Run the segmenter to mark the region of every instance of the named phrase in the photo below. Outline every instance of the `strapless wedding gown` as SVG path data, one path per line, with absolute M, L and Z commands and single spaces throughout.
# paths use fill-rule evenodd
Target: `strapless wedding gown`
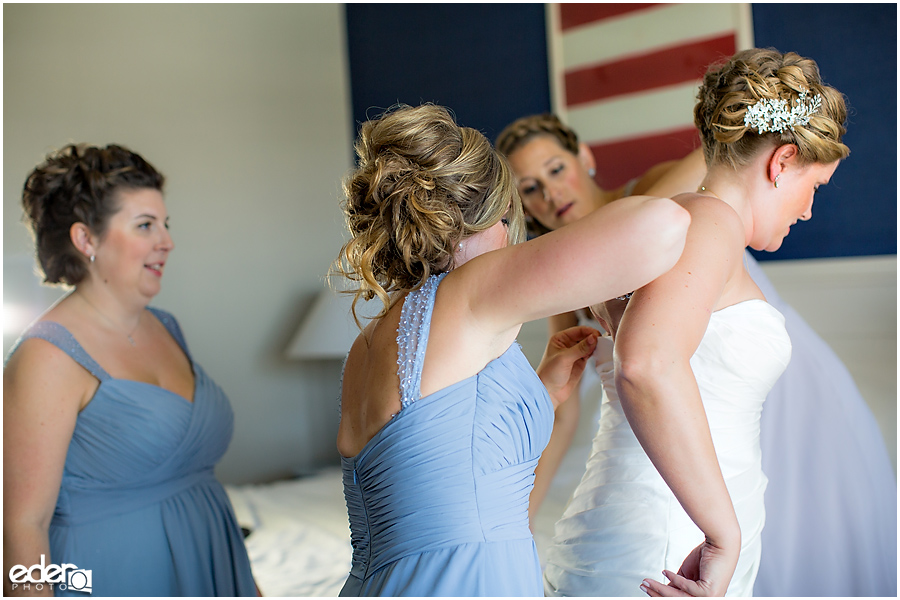
M 612 361 L 598 366 L 605 391 L 599 426 L 585 473 L 556 528 L 543 575 L 546 595 L 579 596 L 645 596 L 638 588 L 643 578 L 662 580 L 662 569 L 677 570 L 690 551 L 703 541 L 703 534 L 692 522 L 648 458 L 628 424 L 616 393 Z M 761 552 L 760 536 L 766 516 L 763 501 L 767 480 L 761 468 L 760 417 L 764 399 L 789 362 L 791 346 L 782 315 L 764 300 L 748 300 L 714 312 L 701 342 L 690 363 L 697 380 L 723 476 L 732 499 L 742 532 L 741 555 L 727 595 L 751 596 Z

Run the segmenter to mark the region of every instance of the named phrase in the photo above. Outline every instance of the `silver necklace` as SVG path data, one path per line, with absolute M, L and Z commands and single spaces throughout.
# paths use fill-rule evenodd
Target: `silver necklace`
M 119 329 L 114 322 L 105 315 L 98 309 L 82 294 L 81 298 L 102 318 L 115 329 Z M 137 323 L 130 333 L 125 333 L 127 339 L 132 347 L 137 346 L 132 336 L 140 324 L 141 313 L 138 317 L 138 321 Z

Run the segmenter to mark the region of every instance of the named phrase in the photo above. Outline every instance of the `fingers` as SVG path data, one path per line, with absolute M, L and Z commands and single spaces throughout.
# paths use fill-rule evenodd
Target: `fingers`
M 579 343 L 579 347 L 584 358 L 590 356 L 594 351 L 596 347 L 599 336 L 598 332 L 595 331 Z
M 586 326 L 574 326 L 558 332 L 553 335 L 554 340 L 561 347 L 572 347 L 582 341 L 601 335 L 596 329 Z
M 689 595 L 695 596 L 700 595 L 705 595 L 701 586 L 696 582 L 681 575 L 668 570 L 664 570 L 663 574 L 670 582 L 668 587 L 673 587 L 682 591 Z
M 676 587 L 669 586 L 651 579 L 644 579 L 639 587 L 643 592 L 652 597 L 680 597 L 689 596 L 689 594 Z
M 566 353 L 570 353 L 574 356 L 573 360 L 589 357 L 595 350 L 600 336 L 599 332 L 589 327 L 578 327 L 557 332 L 549 342 L 547 352 L 551 355 L 560 355 Z
M 668 570 L 664 570 L 663 575 L 671 582 L 667 585 L 651 579 L 644 579 L 639 587 L 643 592 L 652 597 L 673 597 L 696 596 L 709 596 L 713 594 L 699 583 Z

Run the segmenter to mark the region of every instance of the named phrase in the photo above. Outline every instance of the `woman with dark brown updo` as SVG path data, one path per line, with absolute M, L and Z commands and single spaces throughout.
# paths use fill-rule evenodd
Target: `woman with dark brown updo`
M 72 144 L 51 155 L 26 178 L 22 203 L 36 242 L 37 257 L 47 283 L 73 286 L 73 290 L 48 310 L 23 335 L 11 351 L 4 369 L 4 550 L 5 594 L 16 594 L 132 596 L 222 596 L 257 595 L 247 553 L 227 495 L 212 470 L 226 450 L 233 430 L 233 415 L 227 397 L 191 357 L 176 319 L 168 313 L 147 306 L 160 290 L 161 280 L 173 243 L 162 193 L 164 177 L 140 156 L 120 146 L 94 147 Z M 48 566 L 25 573 L 33 565 Z
M 345 210 L 351 238 L 342 249 L 336 269 L 355 283 L 355 300 L 379 297 L 384 310 L 363 329 L 346 358 L 341 395 L 341 417 L 337 442 L 342 459 L 353 550 L 352 568 L 341 595 L 486 596 L 542 596 L 541 570 L 527 517 L 534 467 L 551 433 L 554 406 L 567 398 L 573 378 L 549 374 L 556 351 L 552 343 L 536 374 L 514 341 L 523 323 L 620 295 L 666 271 L 680 256 L 688 213 L 667 198 L 629 197 L 596 212 L 564 230 L 524 243 L 522 209 L 510 169 L 480 132 L 457 125 L 445 108 L 427 105 L 397 108 L 362 126 L 357 143 L 358 165 L 345 184 Z M 596 337 L 582 327 L 560 342 L 563 349 L 577 345 L 582 367 Z
M 694 112 L 708 172 L 696 192 L 673 196 L 693 216 L 684 252 L 674 268 L 624 301 L 611 301 L 591 308 L 613 337 L 615 348 L 610 370 L 602 374 L 605 399 L 585 474 L 558 524 L 545 569 L 545 591 L 551 595 L 628 596 L 644 592 L 650 595 L 751 595 L 760 556 L 760 535 L 765 519 L 763 496 L 767 482 L 761 467 L 759 424 L 763 400 L 790 360 L 791 346 L 782 315 L 766 301 L 744 265 L 744 248 L 775 251 L 796 221 L 810 219 L 814 190 L 826 183 L 848 150 L 842 143 L 846 110 L 841 94 L 822 83 L 816 63 L 792 53 L 756 49 L 741 52 L 706 73 Z M 671 581 L 667 586 L 654 580 L 661 572 Z

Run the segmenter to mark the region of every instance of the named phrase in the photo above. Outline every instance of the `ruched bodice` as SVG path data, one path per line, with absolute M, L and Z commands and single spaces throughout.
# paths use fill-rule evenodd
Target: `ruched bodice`
M 191 359 L 195 382 L 192 401 L 156 385 L 111 377 L 85 351 L 64 327 L 48 320 L 36 323 L 22 338 L 41 338 L 58 346 L 101 381 L 93 397 L 78 416 L 67 454 L 57 503 L 50 527 L 51 559 L 55 564 L 70 563 L 92 571 L 93 595 L 194 595 L 256 595 L 242 535 L 225 492 L 212 471 L 228 447 L 233 429 L 233 412 L 223 390 Z M 167 312 L 151 309 L 189 357 L 178 323 Z
M 552 432 L 553 408 L 546 390 L 516 343 L 474 375 L 427 396 L 416 399 L 435 294 L 442 276 L 436 276 L 406 299 L 398 339 L 404 397 L 412 389 L 413 393 L 401 410 L 375 435 L 355 458 L 342 458 L 345 495 L 349 512 L 353 550 L 352 569 L 341 595 L 490 596 L 542 595 L 539 564 L 528 524 L 528 499 L 533 483 L 535 465 Z M 404 368 L 404 357 L 413 357 Z
M 628 424 L 616 392 L 612 361 L 596 365 L 605 387 L 600 422 L 585 473 L 556 528 L 556 534 L 548 553 L 544 588 L 549 595 L 644 596 L 639 587 L 643 578 L 660 579 L 662 568 L 677 571 L 687 554 L 703 540 L 703 534 L 691 521 L 647 457 Z M 742 554 L 727 594 L 751 596 L 760 554 L 760 536 L 765 518 L 763 502 L 766 480 L 762 470 L 759 434 L 760 417 L 764 399 L 789 362 L 791 350 L 782 315 L 763 300 L 748 300 L 714 312 L 704 335 L 690 363 L 700 391 L 716 452 L 742 531 Z

